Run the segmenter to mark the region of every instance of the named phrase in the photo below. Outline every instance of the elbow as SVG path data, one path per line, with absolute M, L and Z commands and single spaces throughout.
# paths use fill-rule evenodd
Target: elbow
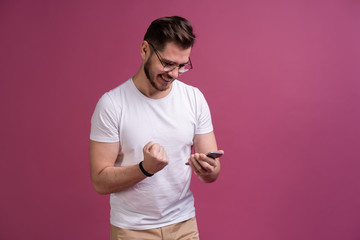
M 100 195 L 106 195 L 112 193 L 108 191 L 107 190 L 104 186 L 102 186 L 104 185 L 94 180 L 92 180 L 92 184 L 93 188 L 95 191 L 96 192 Z
M 105 195 L 110 194 L 103 189 L 95 186 L 94 186 L 93 186 L 95 191 L 100 195 Z

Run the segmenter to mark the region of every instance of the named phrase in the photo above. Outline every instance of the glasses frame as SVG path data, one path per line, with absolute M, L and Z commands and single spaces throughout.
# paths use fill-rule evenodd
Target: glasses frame
M 154 51 L 158 59 L 162 65 L 165 72 L 169 72 L 175 70 L 177 67 L 178 69 L 178 74 L 180 75 L 189 71 L 189 70 L 193 69 L 193 65 L 192 65 L 190 57 L 189 56 L 189 61 L 185 64 L 176 65 L 174 64 L 176 66 L 171 67 L 167 64 L 165 64 L 157 50 L 149 41 L 148 43 Z M 187 69 L 181 70 L 181 68 L 187 66 L 185 65 L 189 65 L 190 67 L 190 69 Z

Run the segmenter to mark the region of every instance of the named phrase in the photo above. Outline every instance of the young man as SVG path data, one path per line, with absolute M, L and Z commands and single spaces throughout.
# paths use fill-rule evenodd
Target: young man
M 101 194 L 110 194 L 111 214 L 111 239 L 198 239 L 193 196 L 189 188 L 192 170 L 205 183 L 216 181 L 220 170 L 220 160 L 207 157 L 204 153 L 218 151 L 211 120 L 210 112 L 205 99 L 199 90 L 176 80 L 179 76 L 192 68 L 190 55 L 195 39 L 191 24 L 184 18 L 174 16 L 161 18 L 152 22 L 146 33 L 140 49 L 142 64 L 138 72 L 131 78 L 116 88 L 104 94 L 98 102 L 91 120 L 90 149 L 90 159 L 92 183 L 96 191 Z M 190 153 L 193 146 L 194 154 Z

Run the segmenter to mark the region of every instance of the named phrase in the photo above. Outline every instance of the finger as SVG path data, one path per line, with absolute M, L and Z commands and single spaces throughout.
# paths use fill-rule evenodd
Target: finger
M 166 155 L 164 147 L 160 146 L 157 153 L 157 157 L 162 161 L 166 160 Z
M 160 152 L 160 148 L 161 146 L 157 143 L 153 143 L 150 148 L 149 150 L 151 154 L 155 155 L 158 154 L 159 150 Z
M 195 171 L 194 169 L 195 174 L 199 176 L 204 175 L 208 175 L 206 174 L 211 173 L 211 171 L 212 170 L 208 169 L 209 168 L 205 166 L 205 167 L 200 164 L 202 163 L 198 163 L 198 166 L 200 167 L 195 167 Z M 197 165 L 195 164 L 194 164 L 195 166 Z
M 209 169 L 209 164 L 212 167 L 216 167 L 217 163 L 215 159 L 211 158 L 206 156 L 206 155 L 202 153 L 197 155 L 200 157 L 196 158 L 197 156 L 196 154 L 195 156 L 196 160 L 197 160 L 202 167 L 202 168 L 207 169 Z
M 200 172 L 202 169 L 202 167 L 197 159 L 199 159 L 199 154 L 195 153 L 197 154 L 193 154 L 190 160 L 190 161 L 192 165 L 193 170 L 197 172 Z
M 208 157 L 204 154 L 200 154 L 201 157 L 204 157 L 205 155 L 205 159 L 200 158 L 198 161 L 198 162 L 201 167 L 203 171 L 203 172 L 210 173 L 214 171 L 214 170 L 217 166 L 217 160 Z
M 206 162 L 208 166 L 214 167 L 214 169 L 217 165 L 217 160 L 215 159 L 210 158 L 209 160 L 209 158 L 205 161 L 202 162 Z M 204 167 L 205 169 L 205 166 Z
M 168 162 L 168 156 L 166 151 L 164 147 L 163 149 L 163 152 L 162 153 L 164 161 Z
M 149 152 L 151 148 L 154 143 L 151 141 L 149 142 L 144 146 L 144 150 L 148 152 Z

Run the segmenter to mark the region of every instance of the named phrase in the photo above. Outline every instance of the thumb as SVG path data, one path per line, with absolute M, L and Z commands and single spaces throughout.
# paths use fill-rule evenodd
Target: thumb
M 154 143 L 151 141 L 149 142 L 145 145 L 143 149 L 147 152 L 149 152 L 151 149 Z

